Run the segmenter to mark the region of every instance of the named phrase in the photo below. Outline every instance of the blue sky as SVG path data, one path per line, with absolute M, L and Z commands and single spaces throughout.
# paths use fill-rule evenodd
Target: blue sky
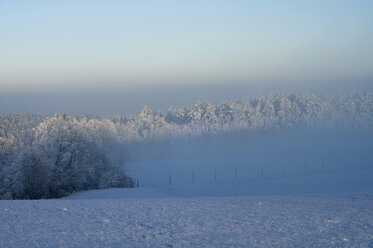
M 148 0 L 130 1 L 109 0 L 105 1 L 89 0 L 66 0 L 62 1 L 44 0 L 23 1 L 19 0 L 1 0 L 0 5 L 0 89 L 2 93 L 32 92 L 103 90 L 134 90 L 151 88 L 184 87 L 203 85 L 218 86 L 240 85 L 258 87 L 262 85 L 279 87 L 293 85 L 299 88 L 312 84 L 347 85 L 362 83 L 368 86 L 373 77 L 373 1 L 364 0 L 348 1 L 341 0 L 307 1 L 252 1 L 236 0 L 176 1 L 166 0 L 152 1 Z

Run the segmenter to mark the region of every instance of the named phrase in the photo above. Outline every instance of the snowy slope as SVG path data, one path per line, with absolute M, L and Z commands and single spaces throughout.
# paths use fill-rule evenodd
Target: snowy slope
M 357 170 L 330 171 L 322 173 L 308 173 L 293 175 L 258 177 L 251 180 L 223 181 L 190 184 L 173 182 L 171 186 L 166 183 L 159 183 L 143 180 L 145 185 L 132 189 L 113 189 L 82 192 L 64 199 L 29 201 L 0 201 L 0 247 L 373 247 L 373 187 L 371 182 L 373 170 L 369 168 Z
M 257 197 L 182 198 L 162 198 L 86 200 L 15 201 L 1 201 L 1 224 L 0 233 L 1 247 L 272 247 L 373 247 L 373 200 L 366 199 L 278 196 L 261 196 Z

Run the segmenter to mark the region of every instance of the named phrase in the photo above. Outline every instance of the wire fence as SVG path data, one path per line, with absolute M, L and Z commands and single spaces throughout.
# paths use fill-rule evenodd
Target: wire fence
M 146 175 L 139 173 L 136 176 L 136 187 L 147 186 L 161 185 L 170 187 L 175 186 L 209 184 L 237 183 L 240 182 L 258 182 L 268 180 L 273 180 L 292 177 L 298 177 L 310 175 L 319 175 L 361 170 L 369 169 L 373 169 L 373 161 L 369 160 L 365 160 L 351 161 L 347 159 L 336 159 L 332 160 L 322 159 L 323 160 L 293 161 L 280 161 L 276 164 L 260 163 L 256 163 L 236 166 L 227 164 L 224 166 L 219 165 L 215 169 L 213 164 L 201 165 L 200 168 L 172 168 L 168 170 L 163 170 L 157 171 L 157 169 Z

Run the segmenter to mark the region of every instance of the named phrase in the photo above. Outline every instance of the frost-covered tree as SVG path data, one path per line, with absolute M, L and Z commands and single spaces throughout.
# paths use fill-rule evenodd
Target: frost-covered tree
M 91 189 L 101 188 L 133 186 L 132 182 L 119 167 L 112 165 L 102 150 L 99 149 L 98 142 L 94 137 L 89 136 L 90 131 L 86 129 L 85 122 L 80 122 L 76 119 L 65 114 L 58 114 L 49 118 L 43 122 L 36 128 L 34 140 L 31 147 L 20 153 L 17 159 L 8 167 L 4 169 L 4 185 L 6 188 L 5 197 L 20 198 L 28 198 L 32 199 L 41 198 L 62 197 L 77 191 Z M 107 176 L 112 175 L 112 179 Z

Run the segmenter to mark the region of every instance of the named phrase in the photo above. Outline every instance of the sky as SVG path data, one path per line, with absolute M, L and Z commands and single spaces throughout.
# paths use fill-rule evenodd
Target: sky
M 221 101 L 274 91 L 369 90 L 373 89 L 373 0 L 317 0 L 313 1 L 269 0 L 207 0 L 203 1 L 141 0 L 137 1 L 101 0 L 32 0 L 0 0 L 0 96 L 1 112 L 39 112 L 44 113 L 63 112 L 80 113 L 91 112 L 124 113 L 138 111 L 146 104 L 157 109 L 193 103 L 197 100 Z

